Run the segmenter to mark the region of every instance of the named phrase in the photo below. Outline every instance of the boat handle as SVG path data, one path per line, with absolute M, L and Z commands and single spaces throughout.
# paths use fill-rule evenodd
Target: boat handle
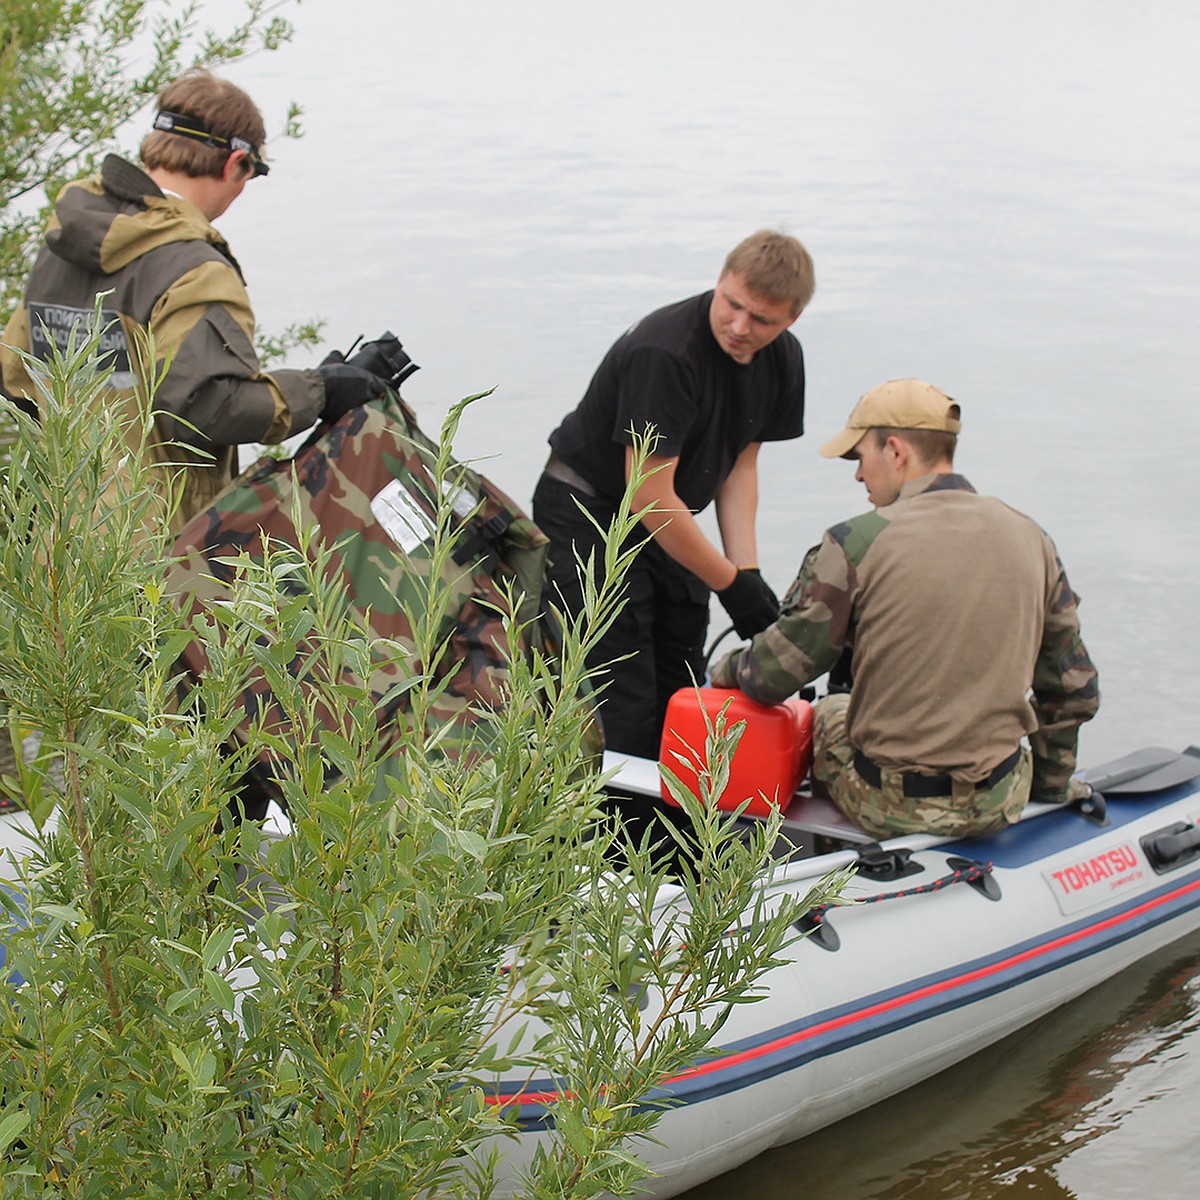
M 1178 822 L 1173 825 L 1144 836 L 1141 840 L 1141 845 L 1154 871 L 1160 874 L 1184 865 L 1200 855 L 1200 826 L 1186 822 Z

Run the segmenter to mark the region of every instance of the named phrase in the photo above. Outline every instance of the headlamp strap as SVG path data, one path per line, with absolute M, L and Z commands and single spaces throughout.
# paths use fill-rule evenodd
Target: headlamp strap
M 160 111 L 155 116 L 153 126 L 155 130 L 192 138 L 212 148 L 234 151 L 245 151 L 257 175 L 266 175 L 270 167 L 261 159 L 257 146 L 247 139 L 237 136 L 226 137 L 216 133 L 195 117 L 168 111 Z

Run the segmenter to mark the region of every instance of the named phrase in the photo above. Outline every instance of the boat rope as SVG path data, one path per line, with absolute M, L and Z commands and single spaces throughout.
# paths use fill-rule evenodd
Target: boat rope
M 890 892 L 885 892 L 854 899 L 844 903 L 837 901 L 814 908 L 809 914 L 818 920 L 829 908 L 863 905 L 935 892 L 957 883 L 979 883 L 993 872 L 993 862 L 984 863 L 963 859 L 949 859 L 947 864 L 961 864 L 949 873 L 928 883 Z
M 843 901 L 836 901 L 816 906 L 794 923 L 799 932 L 813 935 L 813 939 L 828 949 L 837 949 L 837 937 L 823 919 L 831 909 L 864 905 L 937 892 L 955 884 L 966 883 L 989 899 L 1000 900 L 1000 889 L 993 875 L 993 863 L 977 861 L 956 857 L 946 859 L 951 872 L 930 882 L 889 892 L 884 892 Z

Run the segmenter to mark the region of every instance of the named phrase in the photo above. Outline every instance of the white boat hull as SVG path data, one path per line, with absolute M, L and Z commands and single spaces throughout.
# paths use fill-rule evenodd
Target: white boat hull
M 792 947 L 787 963 L 763 978 L 763 1000 L 735 1008 L 721 1034 L 721 1051 L 663 1087 L 675 1103 L 655 1128 L 656 1140 L 636 1147 L 655 1172 L 650 1194 L 668 1198 L 745 1162 L 767 1149 L 793 1141 L 926 1079 L 1028 1024 L 1200 926 L 1200 847 L 1155 870 L 1145 842 L 1178 828 L 1200 843 L 1200 794 L 1194 781 L 1157 793 L 1111 799 L 1108 824 L 1102 826 L 1071 810 L 1052 810 L 995 836 L 929 846 L 932 839 L 900 839 L 918 847 L 911 856 L 922 872 L 886 882 L 857 878 L 850 892 L 865 903 L 831 911 L 822 923 L 836 932 L 837 949 L 824 948 L 814 936 Z M 535 1142 L 545 1137 L 546 1109 L 527 1099 L 550 1087 L 549 1081 L 525 1081 L 520 1092 L 498 1088 L 500 1097 L 518 1107 L 525 1132 L 505 1152 L 510 1173 L 527 1165 Z M 998 900 L 961 881 L 878 902 L 871 897 L 918 888 L 952 874 L 962 858 L 990 865 Z M 846 853 L 794 863 L 794 886 L 803 890 L 823 868 L 843 865 Z

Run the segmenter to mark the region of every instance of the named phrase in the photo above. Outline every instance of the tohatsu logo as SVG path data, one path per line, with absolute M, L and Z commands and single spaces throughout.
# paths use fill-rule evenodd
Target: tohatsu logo
M 1102 901 L 1145 878 L 1144 863 L 1133 843 L 1128 842 L 1089 856 L 1062 867 L 1044 872 L 1044 877 L 1053 890 L 1063 912 L 1072 912 Z

